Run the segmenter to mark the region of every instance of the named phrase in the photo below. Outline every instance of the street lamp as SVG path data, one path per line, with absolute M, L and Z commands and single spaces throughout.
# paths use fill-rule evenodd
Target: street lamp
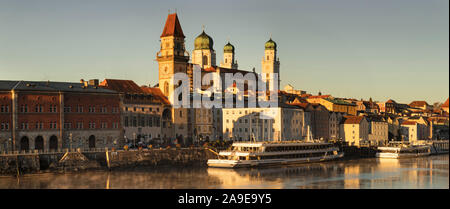
M 11 147 L 11 150 L 14 151 L 14 148 L 12 144 L 12 139 L 10 138 L 9 137 L 8 141 Z
M 69 148 L 72 149 L 72 133 L 70 133 L 69 136 Z

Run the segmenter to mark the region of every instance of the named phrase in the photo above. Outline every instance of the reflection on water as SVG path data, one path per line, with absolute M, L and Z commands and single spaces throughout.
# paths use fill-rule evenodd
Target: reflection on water
M 23 176 L 18 179 L 13 177 L 0 177 L 0 188 L 75 188 L 79 189 L 90 188 L 117 189 L 117 188 L 130 189 L 134 188 L 138 189 L 147 188 L 160 189 L 195 188 L 234 188 L 241 189 L 248 188 L 253 189 L 264 188 L 268 189 L 297 188 L 319 189 L 348 188 L 352 189 L 363 188 L 371 189 L 386 188 L 440 188 L 449 189 L 449 155 L 438 155 L 418 158 L 402 159 L 360 159 L 298 165 L 294 167 L 280 167 L 253 169 L 224 169 L 199 167 L 181 168 L 142 168 L 133 170 L 106 172 L 108 171 L 95 171 L 67 174 L 57 174 L 51 173 Z

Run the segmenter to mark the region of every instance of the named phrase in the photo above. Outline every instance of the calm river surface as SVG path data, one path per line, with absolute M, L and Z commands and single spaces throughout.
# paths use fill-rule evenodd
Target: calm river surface
M 239 169 L 235 170 L 199 167 L 179 168 L 142 168 L 131 170 L 109 172 L 105 171 L 92 171 L 64 174 L 51 173 L 26 175 L 19 178 L 11 177 L 0 177 L 0 189 L 83 189 L 196 189 L 209 188 L 214 189 L 218 188 L 249 189 L 281 189 L 285 188 L 292 189 L 339 189 L 343 188 L 386 189 L 419 189 L 438 188 L 449 189 L 449 154 L 406 159 L 379 159 L 375 158 L 347 160 L 321 163 L 305 164 L 293 167 L 287 167 L 252 169 Z

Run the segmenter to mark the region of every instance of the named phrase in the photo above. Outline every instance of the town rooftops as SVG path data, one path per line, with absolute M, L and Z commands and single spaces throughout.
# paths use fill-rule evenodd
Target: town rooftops
M 85 83 L 63 82 L 47 81 L 0 81 L 0 91 L 12 91 L 10 90 L 18 91 L 38 91 L 61 92 L 75 92 L 98 93 L 118 93 L 115 91 L 106 89 L 93 85 L 88 85 Z
M 163 104 L 170 105 L 170 101 L 168 99 L 162 92 L 158 87 L 150 87 L 142 86 L 141 88 L 145 93 L 150 94 L 159 99 Z
M 404 121 L 400 124 L 403 125 L 415 125 L 418 123 L 415 121 L 405 120 L 407 121 Z
M 444 104 L 441 106 L 444 108 L 448 108 L 449 106 L 449 97 Z
M 104 81 L 99 84 L 99 86 L 106 89 L 110 89 L 121 93 L 127 93 L 132 94 L 141 93 L 145 93 L 134 81 L 130 80 L 107 79 L 106 79 Z
M 385 102 L 387 103 L 391 103 L 396 104 L 396 102 L 394 100 L 390 99 L 387 101 Z
M 410 103 L 409 106 L 414 107 L 419 107 L 428 106 L 428 103 L 425 101 L 414 101 Z
M 300 109 L 306 110 L 310 105 L 311 107 L 311 104 L 306 102 L 300 102 L 302 103 L 298 102 L 300 103 L 290 103 L 290 105 L 296 106 L 302 108 Z
M 350 103 L 339 99 L 323 98 L 324 99 L 328 101 L 333 103 L 334 104 L 343 105 L 356 106 L 356 104 Z
M 172 36 L 185 38 L 184 34 L 182 30 L 181 25 L 179 21 L 176 13 L 172 13 L 174 14 L 169 14 L 166 21 L 163 31 L 160 37 L 163 37 Z
M 322 98 L 323 99 L 331 97 L 331 95 L 316 95 L 312 96 L 309 96 L 308 99 L 318 99 Z
M 365 117 L 363 116 L 344 116 L 342 120 L 342 123 L 345 124 L 360 124 L 361 122 Z

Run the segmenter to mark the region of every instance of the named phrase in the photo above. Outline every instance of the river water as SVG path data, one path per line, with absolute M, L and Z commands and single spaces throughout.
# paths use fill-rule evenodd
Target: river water
M 403 159 L 380 159 L 374 158 L 358 159 L 306 164 L 289 167 L 285 167 L 250 169 L 224 169 L 200 167 L 172 168 L 168 167 L 162 168 L 142 168 L 108 172 L 109 171 L 89 171 L 77 173 L 48 173 L 24 175 L 19 178 L 11 177 L 0 177 L 0 189 L 141 189 L 239 189 L 348 189 L 431 189 L 435 188 L 444 189 L 449 189 L 449 154 Z

